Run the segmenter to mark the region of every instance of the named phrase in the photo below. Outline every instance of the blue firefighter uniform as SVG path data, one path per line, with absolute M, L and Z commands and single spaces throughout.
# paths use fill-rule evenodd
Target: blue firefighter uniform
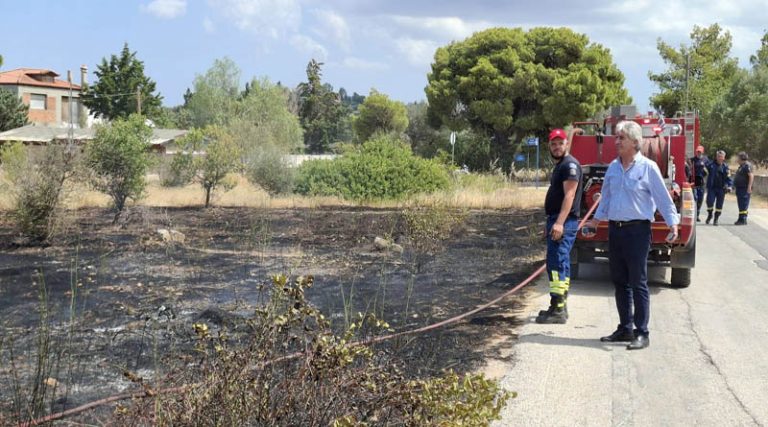
M 708 225 L 713 218 L 713 206 L 714 208 L 714 220 L 713 225 L 718 225 L 719 216 L 721 216 L 725 193 L 732 187 L 732 183 L 728 166 L 724 163 L 719 164 L 715 161 L 710 161 L 707 165 L 708 176 L 707 177 L 707 189 L 706 202 L 708 215 L 706 221 Z
M 707 164 L 709 160 L 706 155 L 692 157 L 686 165 L 687 179 L 693 183 L 693 192 L 697 205 L 697 209 L 696 220 L 699 221 L 700 210 L 704 203 L 705 188 L 705 184 L 707 177 Z M 688 165 L 688 164 L 690 164 L 690 170 Z
M 734 179 L 734 184 L 739 212 L 739 217 L 735 224 L 736 225 L 746 225 L 747 223 L 748 209 L 751 196 L 751 188 L 749 188 L 750 175 L 753 174 L 753 167 L 749 162 L 745 161 L 739 166 Z
M 546 228 L 547 244 L 547 255 L 546 262 L 549 279 L 551 301 L 549 310 L 541 311 L 536 319 L 537 323 L 564 323 L 567 318 L 566 300 L 570 284 L 570 252 L 575 242 L 578 229 L 578 219 L 582 189 L 579 184 L 570 211 L 563 225 L 563 236 L 558 240 L 552 240 L 551 235 L 552 227 L 559 215 L 565 196 L 564 181 L 573 180 L 580 184 L 582 176 L 582 171 L 579 162 L 570 155 L 566 155 L 555 166 L 553 170 L 549 188 L 545 200 L 545 212 L 547 216 Z

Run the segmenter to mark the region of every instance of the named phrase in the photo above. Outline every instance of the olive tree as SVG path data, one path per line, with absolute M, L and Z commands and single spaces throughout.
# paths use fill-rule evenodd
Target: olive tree
M 143 197 L 146 184 L 145 176 L 151 162 L 151 155 L 149 151 L 152 129 L 145 124 L 145 119 L 138 115 L 132 115 L 126 120 L 119 119 L 97 128 L 95 139 L 85 149 L 85 164 L 90 173 L 90 183 L 96 190 L 104 193 L 111 197 L 115 212 L 114 223 L 118 220 L 128 199 L 138 200 Z

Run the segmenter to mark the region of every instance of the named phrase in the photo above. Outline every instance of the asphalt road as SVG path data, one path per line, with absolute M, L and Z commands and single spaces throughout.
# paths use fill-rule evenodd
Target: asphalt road
M 600 343 L 598 337 L 612 333 L 618 322 L 607 265 L 593 265 L 580 269 L 581 278 L 572 283 L 569 304 L 570 318 L 567 325 L 538 325 L 534 321 L 537 312 L 548 305 L 546 276 L 539 279 L 534 296 L 526 310 L 528 316 L 513 351 L 513 361 L 506 369 L 502 384 L 506 389 L 518 392 L 518 397 L 509 401 L 498 426 L 768 426 L 768 260 L 768 209 L 750 209 L 750 225 L 743 227 L 732 226 L 738 213 L 734 200 L 727 200 L 720 227 L 700 225 L 698 229 L 697 258 L 691 286 L 685 289 L 670 288 L 668 269 L 650 269 L 651 294 L 650 348 L 629 352 L 623 344 Z

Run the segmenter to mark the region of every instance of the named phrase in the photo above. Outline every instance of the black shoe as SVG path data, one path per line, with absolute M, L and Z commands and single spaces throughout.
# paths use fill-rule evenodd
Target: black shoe
M 708 214 L 708 215 L 705 221 L 705 224 L 710 224 L 710 223 L 712 219 L 712 214 Z
M 629 345 L 627 345 L 627 350 L 636 350 L 643 349 L 649 346 L 650 343 L 648 335 L 642 335 L 640 334 L 635 337 L 635 339 L 631 341 Z
M 733 224 L 736 225 L 746 225 L 746 222 L 740 219 L 738 220 Z
M 696 220 L 696 222 L 700 222 L 700 219 L 697 215 Z
M 718 221 L 716 218 L 713 222 L 713 226 L 718 226 Z
M 600 342 L 629 342 L 634 340 L 635 336 L 634 332 L 621 329 L 618 329 L 609 336 L 600 337 Z

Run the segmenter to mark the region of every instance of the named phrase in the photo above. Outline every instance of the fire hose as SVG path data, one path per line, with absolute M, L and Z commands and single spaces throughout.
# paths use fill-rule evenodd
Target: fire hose
M 415 329 L 374 337 L 359 341 L 349 343 L 350 346 L 357 345 L 368 345 L 390 340 L 399 337 L 418 334 L 437 329 L 447 325 L 455 323 L 486 309 L 496 304 L 505 298 L 517 292 L 538 277 L 546 268 L 546 264 L 543 264 L 525 279 L 515 286 L 494 299 L 471 310 L 441 321 Z M 160 394 L 182 393 L 194 385 L 186 385 L 171 388 L 151 390 L 147 388 L 99 399 L 68 410 L 52 414 L 26 422 L 20 423 L 18 427 L 29 427 L 75 415 L 106 404 L 127 399 L 135 399 L 153 397 Z M 296 352 L 264 363 L 262 367 L 277 363 L 298 358 L 306 352 Z M 599 204 L 600 198 L 599 193 L 594 203 L 580 221 L 577 230 L 581 229 L 590 217 Z

